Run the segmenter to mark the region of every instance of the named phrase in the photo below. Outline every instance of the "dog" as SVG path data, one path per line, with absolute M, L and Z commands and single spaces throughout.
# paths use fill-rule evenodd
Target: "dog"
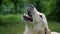
M 26 24 L 25 28 L 26 26 L 24 34 L 51 34 L 50 29 L 48 27 L 47 21 L 45 15 L 42 13 L 38 12 L 36 8 L 32 5 L 28 7 L 27 12 L 28 13 L 24 13 L 23 17 L 26 23 Z
M 31 4 L 28 8 L 26 13 L 24 13 L 23 18 L 25 20 L 26 24 L 24 34 L 60 34 L 56 32 L 51 32 L 48 26 L 48 25 L 45 15 L 42 13 L 38 12 L 36 8 L 32 5 Z

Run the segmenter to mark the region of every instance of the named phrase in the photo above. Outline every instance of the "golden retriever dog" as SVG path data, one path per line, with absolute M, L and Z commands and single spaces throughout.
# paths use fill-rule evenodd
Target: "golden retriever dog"
M 30 6 L 29 6 L 26 13 L 24 13 L 23 18 L 25 20 L 26 24 L 24 34 L 51 34 L 50 29 L 49 29 L 47 21 L 45 15 L 42 13 L 38 12 L 36 8 L 32 5 Z M 52 31 L 52 33 L 53 33 L 53 32 Z

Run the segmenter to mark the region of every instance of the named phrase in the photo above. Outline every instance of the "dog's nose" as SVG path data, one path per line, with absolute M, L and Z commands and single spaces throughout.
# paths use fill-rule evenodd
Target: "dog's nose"
M 34 6 L 32 5 L 30 5 L 30 8 L 34 8 Z

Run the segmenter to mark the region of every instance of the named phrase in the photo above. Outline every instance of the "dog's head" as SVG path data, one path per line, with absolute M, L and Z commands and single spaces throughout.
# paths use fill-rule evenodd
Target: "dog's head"
M 36 23 L 39 22 L 43 22 L 45 17 L 43 14 L 38 12 L 36 8 L 32 5 L 28 7 L 27 12 L 26 14 L 25 12 L 23 16 L 24 20 L 35 23 L 36 21 Z

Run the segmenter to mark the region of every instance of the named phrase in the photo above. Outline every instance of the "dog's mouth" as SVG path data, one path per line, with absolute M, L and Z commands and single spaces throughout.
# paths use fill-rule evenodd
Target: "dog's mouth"
M 33 20 L 32 14 L 34 7 L 32 4 L 31 6 L 29 6 L 27 10 L 27 14 L 25 13 L 24 17 L 23 15 L 24 20 L 28 20 L 28 21 L 32 22 Z
M 27 14 L 24 14 L 23 17 L 24 20 L 32 22 L 33 20 L 32 15 L 30 11 L 28 11 Z

